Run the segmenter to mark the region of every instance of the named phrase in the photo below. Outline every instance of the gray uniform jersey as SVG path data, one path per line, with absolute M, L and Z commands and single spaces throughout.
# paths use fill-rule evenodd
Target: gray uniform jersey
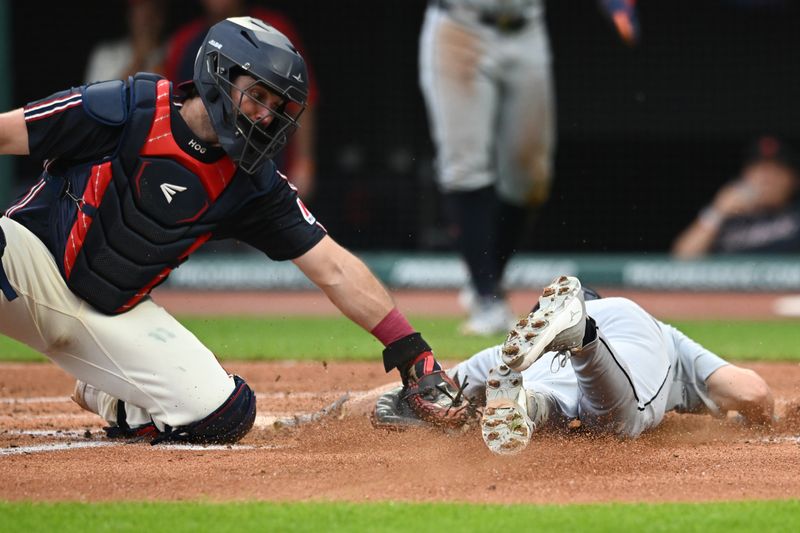
M 442 0 L 430 4 L 426 12 L 420 42 L 420 86 L 425 99 L 437 153 L 437 172 L 440 188 L 446 193 L 474 190 L 493 185 L 502 199 L 516 205 L 538 205 L 546 200 L 550 188 L 552 157 L 555 142 L 554 107 L 549 45 L 541 0 Z
M 629 408 L 616 411 L 611 416 L 622 418 L 613 421 L 613 429 L 622 434 L 634 436 L 658 424 L 667 411 L 719 413 L 719 409 L 708 396 L 705 381 L 714 371 L 728 363 L 671 326 L 657 320 L 632 301 L 622 298 L 607 298 L 586 302 L 587 314 L 594 319 L 602 336 L 597 352 L 573 358 L 562 367 L 556 353 L 546 353 L 522 374 L 525 388 L 541 393 L 550 399 L 554 414 L 591 423 L 610 414 L 599 410 L 586 398 L 603 397 L 605 406 L 620 404 L 616 400 L 632 395 Z M 460 379 L 467 375 L 470 384 L 466 392 L 472 395 L 484 386 L 490 369 L 502 363 L 499 345 L 479 352 L 450 371 L 457 372 Z M 613 378 L 600 380 L 594 378 L 604 374 Z

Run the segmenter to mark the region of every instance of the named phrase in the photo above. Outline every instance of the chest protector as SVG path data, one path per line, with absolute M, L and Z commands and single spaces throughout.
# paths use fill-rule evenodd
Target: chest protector
M 201 162 L 181 150 L 172 136 L 170 84 L 167 80 L 136 76 L 132 84 L 130 113 L 119 148 L 114 156 L 91 165 L 88 171 L 69 177 L 70 188 L 77 201 L 73 216 L 67 218 L 62 234 L 66 237 L 60 261 L 64 278 L 72 291 L 98 309 L 109 314 L 123 313 L 136 305 L 175 268 L 209 239 L 223 213 L 228 212 L 235 199 L 221 200 L 233 179 L 237 168 L 227 156 L 214 163 Z

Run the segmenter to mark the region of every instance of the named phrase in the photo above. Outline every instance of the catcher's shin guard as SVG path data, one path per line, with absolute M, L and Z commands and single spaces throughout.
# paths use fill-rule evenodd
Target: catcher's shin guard
M 229 398 L 217 410 L 198 422 L 175 428 L 168 428 L 153 440 L 151 444 L 156 444 L 168 442 L 182 442 L 198 444 L 223 444 L 237 442 L 247 434 L 254 424 L 256 413 L 256 397 L 254 392 L 240 376 L 234 376 L 235 387 Z
M 200 421 L 178 427 L 166 426 L 163 432 L 152 422 L 134 426 L 129 423 L 124 402 L 116 400 L 116 424 L 104 429 L 109 438 L 140 439 L 151 439 L 151 445 L 173 442 L 199 444 L 224 444 L 237 442 L 247 434 L 254 424 L 256 412 L 256 399 L 255 394 L 241 377 L 233 375 L 235 387 L 228 399 L 215 411 Z M 88 410 L 92 410 L 92 406 L 87 406 L 83 394 L 79 395 L 77 385 L 74 401 Z

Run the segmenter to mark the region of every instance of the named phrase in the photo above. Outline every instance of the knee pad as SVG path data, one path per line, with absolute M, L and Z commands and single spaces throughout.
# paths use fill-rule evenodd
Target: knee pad
M 237 442 L 247 434 L 253 426 L 256 414 L 256 397 L 254 392 L 240 376 L 234 376 L 235 389 L 226 401 L 215 411 L 200 421 L 176 428 L 169 428 L 153 440 L 152 444 L 167 442 L 184 442 L 196 444 L 225 444 Z

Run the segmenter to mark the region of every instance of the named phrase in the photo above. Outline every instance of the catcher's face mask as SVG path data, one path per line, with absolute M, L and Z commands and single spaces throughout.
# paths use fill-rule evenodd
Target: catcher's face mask
M 290 136 L 298 127 L 298 120 L 305 107 L 307 96 L 307 74 L 303 60 L 285 36 L 261 20 L 246 17 L 228 19 L 213 26 L 198 54 L 195 64 L 194 85 L 205 106 L 222 147 L 241 169 L 249 173 L 256 173 L 267 160 L 275 156 L 286 144 Z
M 231 122 L 234 126 L 236 133 L 243 141 L 239 157 L 233 156 L 244 170 L 260 166 L 263 160 L 272 158 L 287 143 L 288 139 L 299 126 L 299 119 L 304 109 L 303 104 L 281 96 L 263 80 L 258 80 L 250 75 L 242 74 L 235 77 L 233 82 L 229 82 L 225 79 L 220 80 L 221 85 L 227 85 L 230 102 Z

